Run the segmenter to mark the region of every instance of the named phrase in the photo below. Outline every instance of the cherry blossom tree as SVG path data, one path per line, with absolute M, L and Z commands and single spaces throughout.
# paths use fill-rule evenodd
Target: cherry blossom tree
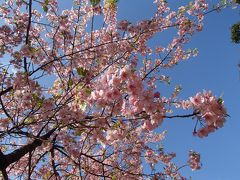
M 210 91 L 204 91 L 184 100 L 178 96 L 181 87 L 177 87 L 170 97 L 164 97 L 158 89 L 159 83 L 169 82 L 169 77 L 163 74 L 161 70 L 174 68 L 177 64 L 188 59 L 197 54 L 197 49 L 190 50 L 185 48 L 192 36 L 202 30 L 204 16 L 207 12 L 208 6 L 206 0 L 194 0 L 185 6 L 172 11 L 165 0 L 153 0 L 157 10 L 149 20 L 141 20 L 137 23 L 132 23 L 127 20 L 117 20 L 117 0 L 74 0 L 72 8 L 60 11 L 58 0 L 6 0 L 1 2 L 0 11 L 0 54 L 1 58 L 0 73 L 1 84 L 0 95 L 0 137 L 1 141 L 0 154 L 0 171 L 3 179 L 19 178 L 24 179 L 142 179 L 186 179 L 179 173 L 182 167 L 188 166 L 193 170 L 201 169 L 200 155 L 193 151 L 189 151 L 189 161 L 184 165 L 177 165 L 172 161 L 176 154 L 167 152 L 160 146 L 165 136 L 166 131 L 160 132 L 155 130 L 166 120 L 172 118 L 190 118 L 197 122 L 193 132 L 194 136 L 202 138 L 215 131 L 223 126 L 227 115 L 224 107 L 222 98 L 214 96 Z M 159 42 L 155 47 L 151 47 L 148 42 L 158 34 L 172 28 L 174 32 L 169 43 L 164 45 Z M 186 114 L 175 114 L 176 108 L 182 108 Z M 102 18 L 103 22 L 100 26 L 95 17 Z M 152 169 L 151 173 L 144 170 L 147 165 Z
M 231 39 L 233 43 L 239 44 L 240 42 L 240 24 L 239 22 L 234 24 L 233 24 L 231 28 Z M 239 5 L 240 3 L 240 1 L 238 0 L 233 1 L 235 2 L 235 5 Z

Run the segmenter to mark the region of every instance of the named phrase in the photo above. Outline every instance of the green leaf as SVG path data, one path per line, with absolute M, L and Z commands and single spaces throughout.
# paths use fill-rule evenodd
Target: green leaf
M 85 93 L 89 95 L 91 94 L 92 90 L 89 88 L 85 88 Z
M 193 51 L 194 56 L 195 55 L 198 55 L 199 53 L 199 51 L 196 47 Z
M 68 85 L 70 88 L 73 84 L 73 80 L 71 79 L 69 79 L 68 84 Z
M 114 9 L 117 5 L 118 0 L 106 0 L 105 3 L 105 8 L 107 8 Z
M 111 178 L 111 180 L 117 180 L 117 178 L 114 174 Z
M 234 43 L 240 43 L 240 23 L 238 23 L 234 24 L 231 28 L 231 38 Z
M 87 72 L 87 70 L 86 70 L 82 67 L 80 67 L 76 69 L 79 76 L 84 77 L 86 76 Z
M 217 101 L 219 105 L 222 105 L 223 104 L 223 100 L 222 97 L 219 97 Z
M 43 178 L 44 180 L 48 180 L 49 178 L 50 176 L 51 178 L 51 171 L 49 171 L 45 173 Z
M 45 13 L 46 12 L 47 14 L 48 10 L 49 0 L 45 0 L 43 4 L 42 3 L 42 7 Z
M 117 3 L 119 1 L 117 0 L 107 0 L 106 3 L 113 4 L 113 5 Z
M 29 49 L 32 53 L 36 53 L 38 50 L 38 49 L 33 47 L 29 47 Z
M 79 106 L 82 111 L 85 111 L 87 107 L 87 104 L 84 102 L 82 102 Z
M 118 129 L 121 125 L 120 121 L 116 121 L 118 122 L 114 123 L 113 127 L 114 129 Z
M 23 123 L 30 124 L 36 121 L 35 120 L 34 118 L 27 118 L 23 121 L 25 122 Z
M 85 131 L 83 130 L 79 130 L 75 131 L 75 133 L 76 136 L 81 136 L 81 134 Z
M 94 6 L 98 5 L 100 2 L 100 0 L 90 0 L 91 5 Z
M 43 4 L 42 7 L 43 11 L 47 13 L 48 12 L 48 8 L 47 4 Z
M 41 107 L 43 104 L 44 98 L 38 97 L 40 96 L 36 93 L 34 93 L 33 92 L 32 97 L 35 102 L 37 107 Z

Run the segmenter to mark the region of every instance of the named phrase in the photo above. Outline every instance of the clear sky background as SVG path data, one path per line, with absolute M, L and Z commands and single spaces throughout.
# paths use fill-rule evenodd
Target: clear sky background
M 187 177 L 191 177 L 195 180 L 236 180 L 240 179 L 240 117 L 240 73 L 238 67 L 238 63 L 240 63 L 240 45 L 231 43 L 230 34 L 231 25 L 236 22 L 240 21 L 239 9 L 234 9 L 228 8 L 219 13 L 215 12 L 207 15 L 204 22 L 204 30 L 193 36 L 189 47 L 199 49 L 199 55 L 186 61 L 183 61 L 168 73 L 172 78 L 172 82 L 170 86 L 166 87 L 163 85 L 159 87 L 160 92 L 167 95 L 173 90 L 175 85 L 180 84 L 183 89 L 180 95 L 183 99 L 194 95 L 198 92 L 204 90 L 210 90 L 219 97 L 224 92 L 223 98 L 230 117 L 223 128 L 203 139 L 192 136 L 192 132 L 194 128 L 195 122 L 191 119 L 173 119 L 165 120 L 162 127 L 160 127 L 160 131 L 167 129 L 168 133 L 164 145 L 168 152 L 174 151 L 178 154 L 175 160 L 177 164 L 182 165 L 187 161 L 188 151 L 192 149 L 201 153 L 201 157 L 203 165 L 201 170 L 193 172 L 188 168 L 183 168 L 182 173 Z M 119 0 L 118 7 L 118 16 L 119 20 L 126 19 L 132 22 L 136 22 L 141 19 L 151 18 L 156 8 L 152 2 L 154 0 Z M 175 8 L 182 4 L 187 4 L 190 0 L 168 0 L 172 7 Z M 168 37 L 164 33 L 164 36 L 160 36 L 150 42 L 153 45 L 158 42 L 164 43 Z M 62 5 L 62 9 L 67 8 L 70 4 L 66 1 L 61 1 Z M 215 5 L 217 0 L 211 0 L 210 9 L 214 3 Z
M 186 61 L 182 61 L 178 66 L 169 71 L 172 78 L 172 85 L 167 88 L 173 90 L 175 84 L 181 84 L 183 89 L 180 96 L 186 98 L 204 89 L 210 90 L 219 97 L 224 92 L 223 98 L 230 117 L 223 128 L 203 139 L 192 136 L 192 132 L 194 128 L 195 121 L 191 119 L 174 119 L 166 120 L 161 128 L 162 130 L 167 129 L 168 133 L 164 145 L 167 151 L 175 151 L 177 154 L 176 163 L 181 164 L 187 161 L 187 154 L 188 150 L 192 149 L 201 153 L 203 166 L 201 170 L 193 172 L 187 168 L 181 170 L 187 177 L 192 176 L 193 180 L 236 180 L 240 179 L 240 114 L 240 74 L 237 64 L 240 63 L 240 45 L 231 43 L 230 34 L 231 25 L 236 22 L 240 21 L 239 9 L 234 9 L 228 8 L 219 13 L 212 13 L 207 15 L 204 21 L 204 30 L 193 37 L 189 47 L 193 48 L 196 47 L 199 49 L 199 55 Z M 127 19 L 134 22 L 140 19 L 145 19 L 153 15 L 155 8 L 151 0 L 119 0 L 119 19 Z M 188 0 L 167 0 L 174 8 L 181 4 L 187 4 Z M 159 41 L 165 41 L 161 37 L 152 41 L 153 44 Z M 165 87 L 160 87 L 161 93 L 167 94 Z M 210 1 L 212 5 L 218 1 Z

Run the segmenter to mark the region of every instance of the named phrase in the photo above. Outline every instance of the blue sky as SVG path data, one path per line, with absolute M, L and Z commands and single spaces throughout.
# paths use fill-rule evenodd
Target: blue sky
M 212 90 L 213 93 L 219 96 L 223 93 L 224 102 L 230 116 L 223 128 L 203 139 L 191 136 L 194 126 L 194 121 L 190 119 L 174 119 L 166 120 L 160 130 L 168 129 L 167 139 L 163 142 L 167 151 L 175 151 L 177 154 L 176 162 L 180 164 L 186 162 L 188 150 L 192 149 L 201 153 L 203 166 L 201 170 L 193 172 L 187 168 L 182 171 L 187 177 L 191 176 L 195 180 L 235 180 L 239 179 L 240 159 L 240 123 L 239 119 L 240 111 L 240 76 L 237 64 L 240 63 L 239 50 L 240 46 L 232 43 L 230 37 L 230 29 L 232 24 L 239 21 L 240 17 L 239 13 L 239 9 L 234 9 L 228 8 L 219 13 L 212 13 L 207 15 L 204 21 L 204 30 L 193 37 L 190 46 L 192 48 L 197 47 L 199 50 L 199 55 L 186 61 L 181 63 L 169 72 L 172 78 L 172 85 L 166 88 L 160 87 L 161 93 L 164 94 L 167 88 L 173 90 L 175 84 L 181 84 L 183 88 L 182 92 L 179 96 L 186 98 L 202 90 Z M 141 19 L 145 19 L 149 17 L 153 14 L 155 9 L 151 0 L 119 0 L 119 19 L 128 19 L 133 22 Z M 187 4 L 187 0 L 178 1 L 168 0 L 175 7 L 181 4 Z M 211 5 L 218 1 L 210 1 Z M 157 38 L 156 42 L 162 40 Z

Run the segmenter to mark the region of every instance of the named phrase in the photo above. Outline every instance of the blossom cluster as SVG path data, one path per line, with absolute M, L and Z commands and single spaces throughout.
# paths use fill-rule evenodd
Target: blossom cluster
M 227 115 L 226 110 L 224 107 L 222 99 L 220 98 L 217 99 L 210 91 L 206 91 L 202 93 L 197 93 L 195 96 L 190 98 L 190 102 L 199 119 L 203 120 L 204 124 L 202 128 L 199 129 L 196 133 L 196 135 L 200 137 L 204 137 L 208 136 L 209 133 L 213 132 L 219 128 L 223 127 Z
M 197 170 L 201 168 L 200 158 L 200 154 L 197 153 L 193 151 L 189 151 L 189 158 L 188 163 L 191 169 L 193 170 Z

